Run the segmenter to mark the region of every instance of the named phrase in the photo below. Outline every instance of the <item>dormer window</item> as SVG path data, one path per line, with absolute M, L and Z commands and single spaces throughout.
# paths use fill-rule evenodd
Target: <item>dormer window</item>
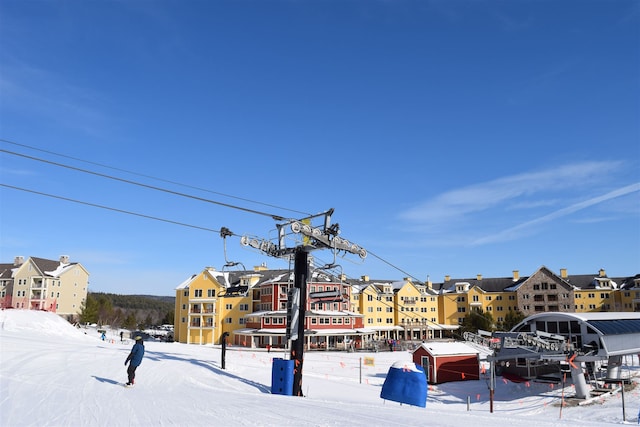
M 456 286 L 456 292 L 459 293 L 463 293 L 469 291 L 470 285 L 468 282 L 464 282 L 462 283 L 457 283 Z
M 598 278 L 597 280 L 596 278 L 596 286 L 597 288 L 606 289 L 611 289 L 612 287 L 612 281 L 609 279 L 602 279 Z

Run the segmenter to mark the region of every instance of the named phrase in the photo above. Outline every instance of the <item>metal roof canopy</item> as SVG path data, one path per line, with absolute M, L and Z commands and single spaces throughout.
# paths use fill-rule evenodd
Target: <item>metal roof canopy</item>
M 598 352 L 598 356 L 604 357 L 620 355 L 636 354 L 640 353 L 640 313 L 632 312 L 611 312 L 577 313 L 547 312 L 532 315 L 526 318 L 511 330 L 515 332 L 526 329 L 531 325 L 535 326 L 539 322 L 549 322 L 574 321 L 586 327 L 582 329 L 583 343 L 587 345 L 596 334 L 603 346 Z

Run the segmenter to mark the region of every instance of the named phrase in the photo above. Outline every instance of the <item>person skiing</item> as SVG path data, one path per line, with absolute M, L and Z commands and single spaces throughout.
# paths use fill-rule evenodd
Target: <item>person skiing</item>
M 141 335 L 137 335 L 133 338 L 135 339 L 135 343 L 130 353 L 124 363 L 126 367 L 129 362 L 129 366 L 127 370 L 128 377 L 128 381 L 125 386 L 129 387 L 134 385 L 135 373 L 137 367 L 141 364 L 145 349 L 144 350 L 144 345 L 143 340 Z

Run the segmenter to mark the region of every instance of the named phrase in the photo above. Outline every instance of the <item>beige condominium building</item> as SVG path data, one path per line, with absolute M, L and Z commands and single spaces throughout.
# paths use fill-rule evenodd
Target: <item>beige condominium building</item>
M 0 307 L 5 308 L 28 309 L 50 311 L 74 320 L 81 311 L 87 296 L 89 281 L 89 272 L 79 263 L 70 261 L 69 256 L 63 255 L 57 260 L 52 260 L 35 257 L 30 257 L 25 260 L 23 256 L 17 256 L 12 264 L 0 264 Z

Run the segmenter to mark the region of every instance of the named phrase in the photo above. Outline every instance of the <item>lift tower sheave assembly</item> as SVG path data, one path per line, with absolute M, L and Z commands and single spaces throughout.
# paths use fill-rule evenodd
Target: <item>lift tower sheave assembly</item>
M 291 358 L 294 362 L 293 391 L 293 396 L 302 396 L 302 373 L 305 338 L 304 334 L 307 296 L 307 284 L 309 277 L 309 270 L 308 253 L 315 249 L 332 249 L 335 255 L 339 252 L 347 252 L 356 254 L 362 259 L 366 258 L 367 250 L 345 239 L 338 236 L 340 232 L 338 224 L 330 224 L 334 210 L 330 209 L 326 212 L 297 220 L 292 220 L 283 224 L 277 224 L 278 236 L 278 242 L 274 243 L 269 240 L 246 236 L 241 237 L 241 244 L 258 250 L 270 256 L 279 257 L 294 257 L 294 288 L 297 292 L 290 293 L 290 298 L 297 294 L 298 301 L 289 301 L 288 307 L 297 307 L 297 313 L 288 313 L 287 320 L 297 320 L 287 325 L 287 335 L 291 337 Z M 286 247 L 286 231 L 289 227 L 292 233 L 302 235 L 301 242 L 294 247 Z M 324 217 L 323 227 L 319 228 L 311 227 L 311 220 L 318 217 Z

